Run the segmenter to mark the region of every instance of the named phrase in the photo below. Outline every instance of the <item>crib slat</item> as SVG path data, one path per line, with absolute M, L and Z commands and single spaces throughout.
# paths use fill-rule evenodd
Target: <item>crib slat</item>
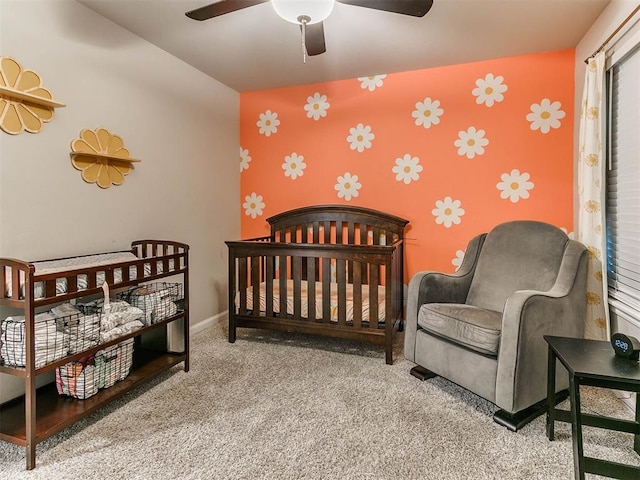
M 294 318 L 299 319 L 301 315 L 301 257 L 297 256 L 292 256 L 292 266 L 293 288 L 294 307 L 293 312 Z
M 242 257 L 238 259 L 238 269 L 237 273 L 238 283 L 238 290 L 240 295 L 239 312 L 241 314 L 247 314 L 247 289 L 248 285 L 247 278 L 248 273 L 247 268 L 247 257 Z
M 282 255 L 279 258 L 279 273 L 278 271 L 279 279 L 279 313 L 281 317 L 285 318 L 287 315 L 287 294 L 288 296 L 287 287 L 287 257 Z
M 362 306 L 363 308 L 362 299 L 362 262 L 354 262 L 353 267 L 353 282 L 352 286 L 353 290 L 353 326 L 359 329 L 362 325 Z
M 355 226 L 354 222 L 348 222 L 347 227 L 347 240 L 349 245 L 353 245 L 356 244 L 355 239 Z M 349 283 L 352 283 L 353 279 L 353 261 L 347 261 L 347 278 Z
M 251 256 L 251 270 L 252 300 L 252 312 L 253 316 L 258 317 L 260 314 L 260 263 L 261 257 L 257 256 Z
M 313 228 L 313 243 L 317 245 L 320 243 L 320 222 L 312 222 Z M 319 276 L 320 262 L 319 258 L 316 258 L 314 262 L 314 273 L 312 278 L 314 281 L 319 280 Z M 307 280 L 309 280 L 309 273 L 307 276 Z M 315 310 L 314 313 L 315 316 Z
M 316 264 L 319 260 L 317 258 L 309 257 L 306 259 L 307 267 L 307 290 L 308 288 L 307 297 L 307 312 L 308 310 L 307 318 L 311 321 L 315 321 L 316 317 L 316 291 L 315 293 L 316 287 Z
M 352 222 L 348 222 L 347 225 L 347 232 L 348 244 L 351 245 L 355 244 L 355 224 Z
M 380 245 L 380 239 L 381 233 L 380 228 L 376 227 L 372 227 L 373 237 L 373 245 Z
M 265 284 L 266 316 L 273 316 L 274 309 L 273 304 L 273 291 L 275 272 L 274 274 L 275 267 L 274 263 L 276 258 L 267 256 L 266 259 L 266 273 Z
M 393 321 L 397 318 L 396 313 L 398 313 L 395 307 L 396 307 L 394 300 L 398 297 L 393 294 L 391 286 L 393 285 L 392 279 L 393 275 L 392 266 L 388 264 L 384 265 L 385 279 L 385 317 L 390 324 L 391 325 L 385 325 L 385 327 L 389 332 L 393 326 Z M 399 283 L 402 285 L 402 282 Z
M 328 323 L 332 322 L 331 321 L 330 289 L 331 285 L 331 258 L 323 258 L 322 261 L 322 316 L 323 322 Z
M 369 318 L 371 328 L 378 328 L 379 316 L 379 312 L 378 287 L 380 283 L 379 276 L 378 266 L 372 264 L 370 269 L 369 284 Z
M 338 300 L 338 325 L 346 325 L 346 261 L 342 259 L 336 259 L 336 271 Z

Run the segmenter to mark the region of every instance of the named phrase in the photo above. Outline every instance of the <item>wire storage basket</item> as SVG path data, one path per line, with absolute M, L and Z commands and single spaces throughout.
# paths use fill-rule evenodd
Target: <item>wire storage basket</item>
M 99 390 L 111 387 L 118 381 L 124 380 L 128 376 L 133 363 L 133 338 L 99 351 L 94 354 L 66 364 L 56 368 L 56 385 L 58 393 L 80 399 L 85 399 L 97 394 Z
M 39 368 L 71 354 L 77 353 L 90 348 L 98 344 L 100 339 L 100 316 L 93 314 L 85 315 L 74 309 L 75 313 L 67 314 L 61 314 L 53 308 L 51 312 L 39 313 L 35 315 L 34 324 L 35 366 Z M 26 363 L 26 349 L 25 316 L 9 316 L 0 322 L 0 360 L 1 364 L 14 367 L 24 367 Z
M 171 317 L 184 309 L 184 287 L 181 283 L 156 282 L 135 287 L 118 294 L 118 298 L 127 302 L 131 305 L 141 309 L 144 313 L 144 320 L 142 320 L 145 325 L 150 325 Z

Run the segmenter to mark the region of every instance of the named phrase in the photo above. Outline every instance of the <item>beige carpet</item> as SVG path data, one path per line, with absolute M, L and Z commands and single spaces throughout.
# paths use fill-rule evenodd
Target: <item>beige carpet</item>
M 440 378 L 421 382 L 409 375 L 410 363 L 403 360 L 399 335 L 394 366 L 385 365 L 382 349 L 357 343 L 297 335 L 241 329 L 236 344 L 228 344 L 224 327 L 218 326 L 192 336 L 192 368 L 188 374 L 178 368 L 37 446 L 37 469 L 25 472 L 24 449 L 0 441 L 0 480 L 43 479 L 335 479 L 573 479 L 572 451 L 569 424 L 557 424 L 557 441 L 547 441 L 542 416 L 515 434 L 492 422 L 493 405 Z M 585 427 L 586 454 L 640 466 L 639 458 L 632 449 L 633 436 Z M 631 418 L 631 411 L 606 390 L 583 389 L 583 405 L 586 410 Z

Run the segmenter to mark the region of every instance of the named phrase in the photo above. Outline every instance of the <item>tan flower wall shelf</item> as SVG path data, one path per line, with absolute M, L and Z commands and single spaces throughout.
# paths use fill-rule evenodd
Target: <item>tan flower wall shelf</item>
M 74 167 L 79 170 L 84 181 L 88 183 L 95 183 L 101 188 L 106 189 L 113 185 L 120 185 L 124 182 L 125 178 L 133 168 L 133 163 L 142 161 L 130 157 L 129 153 L 120 137 L 111 133 L 103 127 L 95 130 L 86 129 L 82 130 L 79 137 L 71 142 L 71 161 Z
M 33 71 L 24 69 L 17 60 L 10 57 L 0 57 L 0 129 L 7 133 L 15 135 L 20 134 L 23 130 L 32 133 L 38 133 L 43 127 L 44 123 L 51 121 L 54 116 L 54 108 L 65 107 L 65 104 L 54 100 L 51 93 L 44 87 L 38 74 Z

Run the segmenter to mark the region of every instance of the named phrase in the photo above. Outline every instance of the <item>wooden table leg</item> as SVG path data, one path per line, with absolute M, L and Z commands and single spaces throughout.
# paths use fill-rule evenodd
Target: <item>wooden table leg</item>
M 574 464 L 574 472 L 576 480 L 585 480 L 584 463 L 583 438 L 582 433 L 582 424 L 580 398 L 579 386 L 579 382 L 571 372 L 569 375 L 571 412 L 572 420 L 572 437 Z
M 555 407 L 555 387 L 556 365 L 556 356 L 550 346 L 548 349 L 548 361 L 547 384 L 547 405 L 546 428 L 547 436 L 550 441 L 554 440 Z

